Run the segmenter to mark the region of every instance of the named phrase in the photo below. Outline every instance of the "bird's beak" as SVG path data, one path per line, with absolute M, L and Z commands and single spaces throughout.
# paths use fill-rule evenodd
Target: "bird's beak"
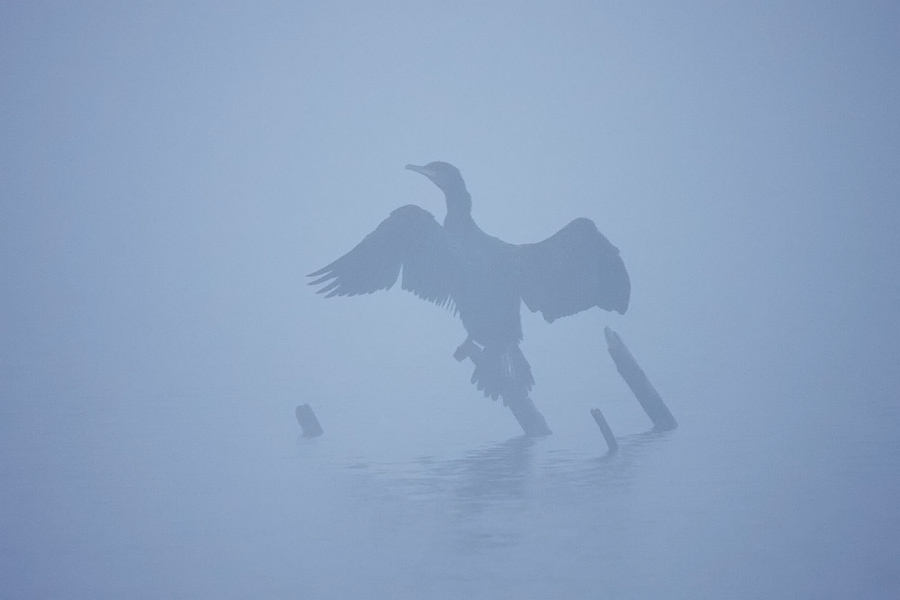
M 433 179 L 433 173 L 424 166 L 416 166 L 418 165 L 407 164 L 405 168 L 419 173 L 424 175 L 430 179 Z

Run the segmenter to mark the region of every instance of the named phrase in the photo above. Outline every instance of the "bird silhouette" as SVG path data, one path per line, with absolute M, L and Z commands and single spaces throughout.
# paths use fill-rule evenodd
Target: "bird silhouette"
M 518 346 L 522 339 L 520 308 L 522 302 L 533 312 L 539 311 L 548 322 L 595 307 L 624 314 L 630 301 L 630 280 L 619 251 L 588 218 L 576 218 L 548 239 L 537 243 L 514 245 L 487 234 L 473 221 L 471 197 L 458 169 L 449 163 L 437 161 L 423 166 L 409 165 L 405 167 L 426 176 L 443 191 L 448 209 L 442 226 L 430 212 L 411 204 L 396 209 L 371 233 L 345 255 L 309 275 L 327 297 L 360 295 L 391 288 L 402 274 L 402 288 L 458 314 L 468 335 L 453 355 L 459 362 L 469 357 L 475 366 L 471 381 L 489 398 L 501 397 L 512 410 L 527 433 L 534 435 L 551 433 L 528 397 L 534 383 L 531 368 Z M 535 413 L 527 424 L 520 415 L 523 410 Z

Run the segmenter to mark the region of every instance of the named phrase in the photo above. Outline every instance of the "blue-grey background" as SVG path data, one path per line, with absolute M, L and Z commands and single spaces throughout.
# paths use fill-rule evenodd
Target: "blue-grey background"
M 895 598 L 900 596 L 900 419 L 898 226 L 900 222 L 900 6 L 892 2 L 569 2 L 418 2 L 5 2 L 0 11 L 0 595 L 9 598 L 564 598 Z M 548 324 L 526 310 L 524 348 L 538 381 L 533 397 L 555 432 L 549 439 L 526 441 L 508 410 L 485 399 L 468 383 L 471 368 L 450 359 L 465 331 L 449 314 L 398 290 L 361 298 L 323 300 L 305 286 L 304 276 L 347 251 L 397 206 L 415 202 L 443 218 L 443 196 L 428 180 L 401 167 L 446 160 L 459 166 L 473 195 L 475 219 L 490 233 L 517 244 L 544 239 L 576 216 L 590 217 L 621 251 L 634 283 L 631 308 L 623 317 L 596 310 Z M 601 334 L 605 324 L 620 332 L 682 425 L 657 436 L 610 362 Z M 293 407 L 309 402 L 327 430 L 318 440 L 301 439 Z M 588 410 L 601 407 L 623 446 L 610 458 Z

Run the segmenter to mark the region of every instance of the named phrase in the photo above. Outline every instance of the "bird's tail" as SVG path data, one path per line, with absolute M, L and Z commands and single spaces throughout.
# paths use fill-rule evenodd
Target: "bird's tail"
M 527 396 L 533 386 L 534 382 L 530 366 L 518 345 L 502 346 L 489 346 L 484 347 L 478 354 L 472 353 L 468 356 L 473 360 L 475 367 L 471 380 L 484 395 L 495 400 L 500 396 L 506 398 Z

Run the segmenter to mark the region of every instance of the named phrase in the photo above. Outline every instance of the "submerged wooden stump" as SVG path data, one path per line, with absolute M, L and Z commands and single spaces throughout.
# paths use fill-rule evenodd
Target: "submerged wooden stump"
M 303 432 L 303 436 L 309 438 L 321 436 L 323 434 L 323 430 L 314 413 L 309 404 L 297 406 L 295 414 Z
M 599 428 L 608 446 L 610 453 L 616 453 L 618 449 L 618 445 L 615 437 L 600 409 L 596 408 L 591 409 L 591 413 Z
M 618 371 L 630 388 L 653 423 L 656 430 L 661 431 L 670 430 L 677 427 L 677 422 L 643 371 L 618 334 L 606 326 L 604 332 L 609 352 L 615 363 Z

